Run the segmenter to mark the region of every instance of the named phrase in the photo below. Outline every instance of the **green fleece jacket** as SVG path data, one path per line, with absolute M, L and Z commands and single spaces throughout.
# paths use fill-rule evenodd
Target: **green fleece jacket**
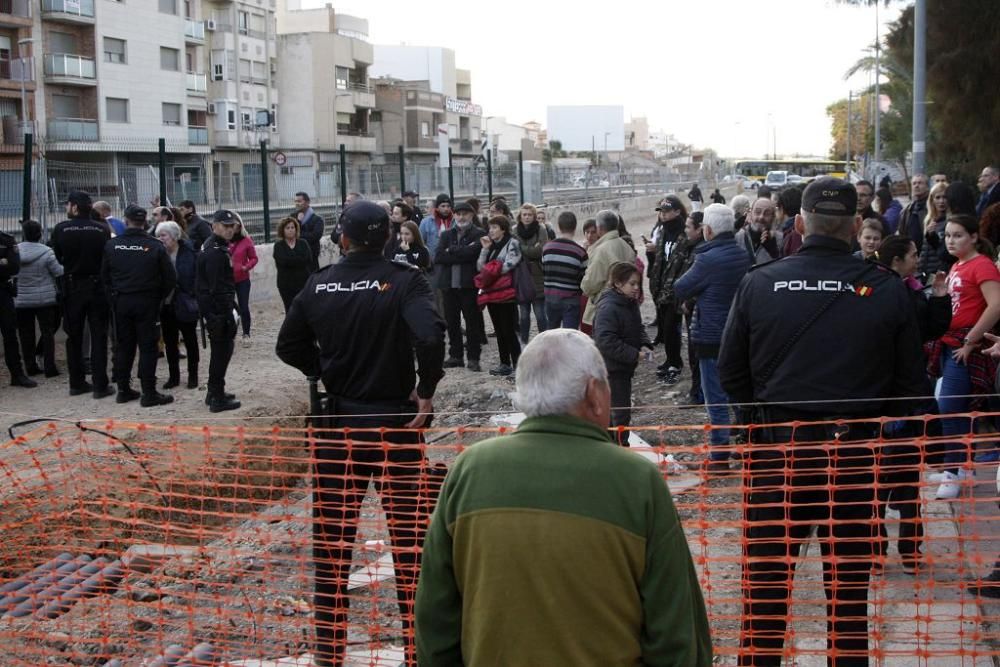
M 577 418 L 562 416 L 527 418 L 514 434 L 477 443 L 459 456 L 446 478 L 425 542 L 415 610 L 418 659 L 420 667 L 495 666 L 528 667 L 709 666 L 712 660 L 709 624 L 691 555 L 667 486 L 654 464 L 612 443 L 606 431 Z

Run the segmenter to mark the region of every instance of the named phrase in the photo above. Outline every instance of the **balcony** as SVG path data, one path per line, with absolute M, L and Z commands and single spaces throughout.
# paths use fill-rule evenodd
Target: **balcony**
M 34 82 L 34 63 L 33 58 L 16 58 L 8 61 L 0 61 L 0 81 L 6 81 L 18 83 L 23 82 Z
M 208 131 L 207 127 L 202 127 L 192 126 L 188 125 L 188 143 L 191 145 L 208 145 Z
M 30 27 L 32 23 L 32 3 L 28 0 L 0 0 L 0 26 L 7 27 Z
M 188 44 L 203 44 L 205 40 L 205 25 L 203 21 L 197 21 L 190 19 L 185 19 L 185 42 Z
M 48 127 L 47 137 L 48 141 L 79 141 L 94 142 L 98 141 L 98 125 L 97 120 L 65 118 L 57 118 L 48 120 Z
M 337 128 L 336 145 L 344 144 L 346 152 L 365 153 L 373 153 L 376 149 L 376 139 L 372 134 L 362 131 L 353 129 L 349 130 L 344 130 Z
M 188 93 L 202 96 L 206 94 L 207 90 L 207 74 L 188 72 L 186 75 L 186 88 Z
M 41 5 L 43 19 L 72 24 L 92 25 L 95 23 L 94 0 L 42 0 Z
M 44 70 L 46 82 L 55 84 L 85 86 L 89 87 L 96 86 L 96 67 L 93 59 L 70 54 L 46 54 L 44 61 Z

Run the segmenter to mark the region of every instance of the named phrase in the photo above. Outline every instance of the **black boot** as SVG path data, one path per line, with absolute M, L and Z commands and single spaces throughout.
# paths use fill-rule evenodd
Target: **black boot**
M 129 385 L 119 385 L 119 387 L 116 398 L 116 403 L 122 404 L 139 399 L 141 395 L 140 392 L 133 390 Z
M 10 382 L 11 386 L 27 388 L 36 388 L 38 383 L 22 373 L 12 377 Z
M 199 385 L 198 377 L 196 372 L 194 373 L 189 373 L 187 383 L 187 388 L 192 389 L 197 389 Z
M 170 376 L 167 382 L 163 385 L 163 389 L 166 390 L 172 389 L 177 387 L 180 385 L 180 381 L 179 377 Z
M 157 392 L 155 388 L 147 392 L 143 392 L 141 396 L 140 405 L 143 407 L 150 407 L 164 405 L 172 403 L 174 399 L 173 396 Z
M 208 406 L 210 406 L 213 399 L 216 395 L 214 392 L 210 391 L 206 395 L 204 402 Z M 222 392 L 221 396 L 225 399 L 230 401 L 235 400 L 235 395 L 230 393 Z
M 207 397 L 207 400 L 210 412 L 215 413 L 226 411 L 239 409 L 241 405 L 240 401 L 236 400 L 232 394 L 226 394 L 218 395 L 214 394 Z

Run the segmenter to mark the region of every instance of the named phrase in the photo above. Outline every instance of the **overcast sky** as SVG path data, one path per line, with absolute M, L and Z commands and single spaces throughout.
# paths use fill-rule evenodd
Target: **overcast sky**
M 483 106 L 484 115 L 505 116 L 512 122 L 546 121 L 546 105 L 575 104 L 623 104 L 627 121 L 632 116 L 647 116 L 651 128 L 671 132 L 681 141 L 715 149 L 725 156 L 756 156 L 770 151 L 774 125 L 778 153 L 827 155 L 831 141 L 826 105 L 868 84 L 866 75 L 845 83 L 843 74 L 875 40 L 875 9 L 846 6 L 830 0 L 667 0 L 657 3 L 623 0 L 598 5 L 522 0 L 488 3 L 459 0 L 377 0 L 373 2 L 347 0 L 333 3 L 335 10 L 369 19 L 372 43 L 444 46 L 456 50 L 457 66 L 472 70 L 473 101 Z M 904 5 L 898 2 L 879 10 L 883 27 L 896 18 Z M 323 6 L 322 0 L 305 0 L 305 6 Z

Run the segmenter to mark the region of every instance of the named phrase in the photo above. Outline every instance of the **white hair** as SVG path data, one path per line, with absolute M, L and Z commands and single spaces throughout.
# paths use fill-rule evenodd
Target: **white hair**
M 392 211 L 392 207 L 389 201 L 384 200 L 380 200 L 376 202 L 377 205 L 387 211 L 391 215 Z
M 704 209 L 703 225 L 710 227 L 714 235 L 733 231 L 735 224 L 735 214 L 732 208 L 726 205 L 714 203 Z
M 163 221 L 157 225 L 154 231 L 154 236 L 158 235 L 161 230 L 167 233 L 176 241 L 180 240 L 182 233 L 182 231 L 179 225 L 173 221 Z
M 731 206 L 734 212 L 738 215 L 747 211 L 750 207 L 750 200 L 746 195 L 740 194 L 734 197 L 731 201 Z
M 592 378 L 607 383 L 607 371 L 600 353 L 591 338 L 578 330 L 561 328 L 549 330 L 539 334 L 526 346 L 520 357 L 516 373 L 516 391 L 511 395 L 514 406 L 528 417 L 570 414 L 577 405 L 584 399 L 588 381 Z

